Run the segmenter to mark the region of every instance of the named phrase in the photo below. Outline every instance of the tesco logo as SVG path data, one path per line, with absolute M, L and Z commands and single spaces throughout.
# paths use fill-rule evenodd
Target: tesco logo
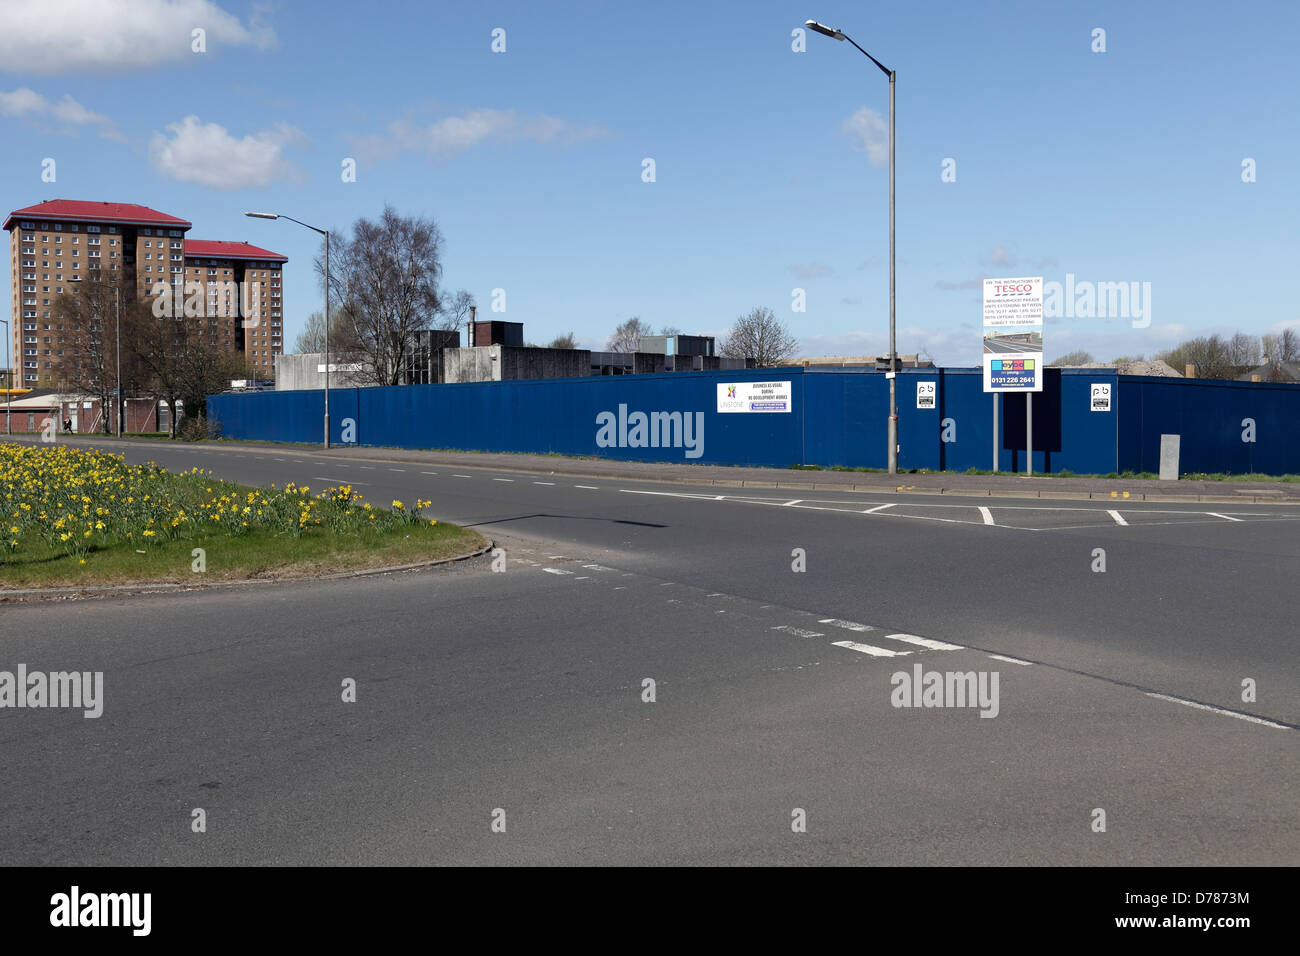
M 1002 285 L 997 285 L 995 288 L 998 294 L 1015 293 L 1028 293 L 1032 292 L 1032 284 L 1024 283 L 1026 284 Z

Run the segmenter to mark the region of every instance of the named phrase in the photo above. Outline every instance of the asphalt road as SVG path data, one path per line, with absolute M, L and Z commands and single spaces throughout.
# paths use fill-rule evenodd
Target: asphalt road
M 0 607 L 0 668 L 104 670 L 104 715 L 1 709 L 0 855 L 9 863 L 458 863 L 1289 864 L 1300 858 L 1296 795 L 1300 690 L 1293 587 L 1300 571 L 1300 507 L 973 499 L 708 487 L 485 470 L 471 466 L 325 458 L 299 448 L 221 448 L 128 445 L 127 456 L 250 483 L 353 484 L 372 502 L 430 497 L 436 516 L 476 528 L 505 548 L 506 573 L 493 573 L 487 558 L 448 572 Z M 996 706 L 899 707 L 895 674 L 998 673 Z M 194 809 L 206 810 L 207 832 L 191 832 Z M 356 703 L 341 701 L 344 680 L 356 680 Z M 1242 701 L 1244 680 L 1256 683 L 1257 700 Z

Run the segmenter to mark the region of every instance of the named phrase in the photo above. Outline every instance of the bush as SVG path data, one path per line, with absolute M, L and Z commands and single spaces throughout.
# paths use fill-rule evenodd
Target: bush
M 185 441 L 199 441 L 216 439 L 221 437 L 221 431 L 220 422 L 211 421 L 203 417 L 187 417 L 182 420 L 177 437 Z

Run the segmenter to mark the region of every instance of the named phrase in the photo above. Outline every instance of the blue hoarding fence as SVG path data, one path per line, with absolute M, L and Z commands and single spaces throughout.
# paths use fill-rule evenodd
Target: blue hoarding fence
M 804 465 L 886 468 L 888 381 L 875 369 L 793 367 L 785 369 L 675 373 L 330 390 L 332 443 L 405 448 L 547 453 L 642 461 L 786 467 Z M 1044 370 L 1044 390 L 1033 397 L 1033 469 L 1034 473 L 1157 471 L 1161 433 L 1182 435 L 1182 471 L 1300 473 L 1300 386 L 1118 376 L 1113 370 L 1048 369 Z M 993 407 L 999 407 L 998 470 L 1025 471 L 1026 396 L 983 393 L 981 369 L 900 369 L 898 380 L 900 469 L 963 470 L 992 467 Z M 208 413 L 225 438 L 308 443 L 320 442 L 324 392 L 313 390 L 211 395 Z M 762 383 L 774 383 L 773 393 L 788 394 L 787 410 L 722 412 L 729 385 L 746 393 Z M 780 401 L 758 407 L 779 408 Z

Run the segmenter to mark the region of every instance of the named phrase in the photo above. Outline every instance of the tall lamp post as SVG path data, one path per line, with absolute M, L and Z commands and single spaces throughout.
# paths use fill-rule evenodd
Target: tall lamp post
M 890 334 L 890 369 L 888 374 L 889 388 L 888 450 L 887 458 L 889 474 L 897 474 L 898 424 L 896 386 L 897 363 L 895 309 L 896 296 L 895 287 L 895 90 L 896 72 L 886 67 L 840 30 L 828 27 L 810 18 L 805 25 L 813 31 L 840 41 L 847 40 L 877 66 L 889 79 L 889 214 L 890 302 L 889 330 Z
M 323 446 L 326 450 L 330 449 L 329 375 L 330 369 L 330 349 L 329 242 L 330 234 L 327 230 L 323 230 L 285 215 L 259 212 L 245 212 L 248 217 L 273 220 L 278 219 L 287 219 L 314 231 L 324 236 L 325 248 L 324 257 L 325 313 L 324 317 L 325 335 L 325 347 L 324 430 L 324 441 Z
M 6 358 L 6 371 L 7 375 L 6 386 L 6 435 L 11 435 L 11 405 L 13 386 L 13 369 L 11 364 L 10 341 L 10 335 L 11 327 L 8 320 L 0 320 L 5 326 Z

